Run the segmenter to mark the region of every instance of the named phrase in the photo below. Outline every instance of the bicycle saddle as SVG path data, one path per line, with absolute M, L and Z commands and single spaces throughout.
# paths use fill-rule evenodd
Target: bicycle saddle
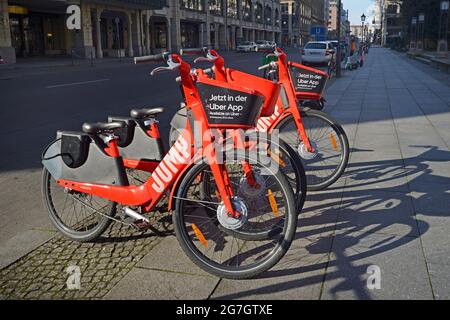
M 150 108 L 136 109 L 132 109 L 130 113 L 130 116 L 133 118 L 137 119 L 141 119 L 153 116 L 157 114 L 165 112 L 163 107 L 159 107 L 157 108 Z
M 126 126 L 126 122 L 109 122 L 107 123 L 99 122 L 97 123 L 84 123 L 82 127 L 82 131 L 86 133 L 93 134 L 98 134 L 104 132 L 113 131 L 113 130 L 122 128 Z

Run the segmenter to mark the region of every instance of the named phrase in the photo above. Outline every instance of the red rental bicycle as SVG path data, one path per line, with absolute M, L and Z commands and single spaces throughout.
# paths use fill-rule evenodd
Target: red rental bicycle
M 164 195 L 169 194 L 168 206 L 173 212 L 173 223 L 176 235 L 181 247 L 193 262 L 208 272 L 220 277 L 240 279 L 256 276 L 274 266 L 285 255 L 293 240 L 297 223 L 297 215 L 293 192 L 286 178 L 271 158 L 263 159 L 260 152 L 255 152 L 255 146 L 235 138 L 231 149 L 222 150 L 214 142 L 214 137 L 210 132 L 212 122 L 219 129 L 235 129 L 252 127 L 261 108 L 273 108 L 280 89 L 278 84 L 268 81 L 265 87 L 252 89 L 210 79 L 210 94 L 233 94 L 250 102 L 241 105 L 247 115 L 221 121 L 207 113 L 202 102 L 202 91 L 198 89 L 189 65 L 176 54 L 164 53 L 135 59 L 135 63 L 165 62 L 167 66 L 154 69 L 152 75 L 162 71 L 179 70 L 187 109 L 195 121 L 200 122 L 201 140 L 194 140 L 194 128 L 188 120 L 185 129 L 161 161 L 156 160 L 152 163 L 153 169 L 147 181 L 140 185 L 130 185 L 126 176 L 124 162 L 119 153 L 117 131 L 125 127 L 124 122 L 97 123 L 84 123 L 82 132 L 58 131 L 57 138 L 43 151 L 43 198 L 50 215 L 51 220 L 58 230 L 68 238 L 79 241 L 91 241 L 104 232 L 118 210 L 132 217 L 145 218 Z M 251 172 L 264 178 L 262 184 L 251 184 L 247 178 L 245 165 L 251 164 Z M 238 187 L 246 182 L 248 193 Z M 203 189 L 205 185 L 210 189 L 206 193 Z M 263 238 L 254 236 L 264 232 Z
M 322 190 L 336 182 L 345 170 L 349 157 L 349 145 L 345 131 L 333 118 L 323 112 L 306 108 L 299 108 L 298 101 L 312 100 L 321 101 L 327 75 L 321 71 L 288 61 L 286 55 L 281 49 L 277 48 L 274 52 L 268 55 L 276 57 L 277 61 L 258 68 L 266 71 L 269 76 L 275 75 L 275 79 L 282 87 L 274 113 L 269 116 L 261 116 L 258 120 L 256 129 L 260 132 L 272 132 L 279 129 L 279 136 L 281 140 L 291 146 L 301 158 L 306 174 L 308 190 Z M 196 49 L 183 49 L 181 53 L 191 55 L 202 55 L 195 61 L 206 61 L 215 63 L 213 69 L 204 72 L 217 80 L 244 86 L 250 85 L 239 71 L 224 67 L 224 60 L 215 50 L 204 48 Z M 184 127 L 186 115 L 186 110 L 182 107 L 171 121 L 170 143 L 174 142 L 178 131 Z M 306 77 L 310 77 L 319 84 L 310 85 L 305 88 L 302 84 Z M 291 158 L 295 158 L 291 153 Z

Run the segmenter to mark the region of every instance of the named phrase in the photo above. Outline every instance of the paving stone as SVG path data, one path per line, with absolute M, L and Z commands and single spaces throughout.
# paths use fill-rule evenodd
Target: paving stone
M 180 273 L 159 271 L 140 268 L 134 268 L 110 291 L 104 297 L 104 299 L 160 299 L 164 300 L 169 299 L 185 299 L 190 300 L 207 299 L 216 286 L 219 279 L 211 276 L 202 276 Z
M 331 231 L 328 236 L 318 237 L 305 237 L 295 240 L 285 257 L 272 269 L 263 274 L 256 279 L 237 281 L 223 279 L 219 284 L 211 298 L 214 299 L 268 299 L 283 300 L 318 299 L 320 295 L 321 285 L 325 270 L 328 253 L 331 247 Z
M 48 292 L 52 292 L 51 299 L 98 299 L 103 297 L 125 274 L 131 270 L 136 263 L 158 243 L 160 239 L 150 232 L 139 232 L 115 223 L 105 233 L 101 241 L 94 243 L 76 243 L 65 239 L 58 235 L 23 257 L 17 262 L 0 271 L 0 296 L 4 299 L 36 299 Z M 80 266 L 81 272 L 81 284 L 89 290 L 79 290 L 68 292 L 66 282 L 69 275 L 65 270 L 71 264 Z M 140 251 L 126 243 L 128 238 L 139 245 Z M 101 251 L 109 253 L 103 258 L 102 263 L 98 263 L 98 256 Z M 115 272 L 110 274 L 107 269 L 109 265 Z M 115 270 L 115 265 L 120 263 L 120 269 Z M 114 260 L 118 262 L 111 265 L 110 262 Z M 117 255 L 115 248 L 121 248 L 117 251 Z M 121 239 L 118 243 L 115 239 Z
M 433 299 L 424 258 L 421 253 L 420 239 L 406 235 L 400 236 L 394 236 L 386 234 L 355 232 L 353 233 L 342 233 L 336 236 L 333 242 L 332 256 L 326 277 L 322 299 L 417 299 Z M 368 272 L 368 267 L 373 265 L 379 267 L 381 276 L 380 289 L 371 289 L 367 288 Z

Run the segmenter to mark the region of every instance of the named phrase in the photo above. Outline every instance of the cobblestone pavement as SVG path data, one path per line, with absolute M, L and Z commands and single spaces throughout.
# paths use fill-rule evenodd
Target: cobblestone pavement
M 0 299 L 100 299 L 112 288 L 147 254 L 163 239 L 157 235 L 154 230 L 139 231 L 134 228 L 114 222 L 101 237 L 92 243 L 80 243 L 68 240 L 58 234 L 47 242 L 19 260 L 0 271 Z M 70 265 L 79 267 L 81 272 L 80 283 L 80 289 L 68 289 L 67 281 L 71 274 L 68 270 Z M 159 221 L 171 218 L 166 214 L 158 214 Z M 159 226 L 157 230 L 164 232 L 163 227 Z

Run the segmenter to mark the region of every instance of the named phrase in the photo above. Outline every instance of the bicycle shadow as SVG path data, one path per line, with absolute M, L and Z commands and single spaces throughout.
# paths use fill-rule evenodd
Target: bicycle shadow
M 346 185 L 342 187 L 331 187 L 325 192 L 309 193 L 306 207 L 299 220 L 299 226 L 294 243 L 285 257 L 272 269 L 261 275 L 250 288 L 214 297 L 216 299 L 242 299 L 292 291 L 307 295 L 311 299 L 317 290 L 324 292 L 327 298 L 335 299 L 342 295 L 351 295 L 358 299 L 372 299 L 376 295 L 367 288 L 367 268 L 377 260 L 375 256 L 389 252 L 396 254 L 395 249 L 409 245 L 429 230 L 429 224 L 416 216 L 412 202 L 427 201 L 430 196 L 444 203 L 450 203 L 450 195 L 448 191 L 450 184 L 450 178 L 439 175 L 432 170 L 430 163 L 450 161 L 450 152 L 440 150 L 434 146 L 414 146 L 428 149 L 418 156 L 402 159 L 370 161 L 366 162 L 351 162 L 344 177 Z M 426 191 L 420 185 L 425 181 L 432 181 L 443 187 Z M 439 215 L 431 210 L 423 209 L 419 214 L 428 216 Z

